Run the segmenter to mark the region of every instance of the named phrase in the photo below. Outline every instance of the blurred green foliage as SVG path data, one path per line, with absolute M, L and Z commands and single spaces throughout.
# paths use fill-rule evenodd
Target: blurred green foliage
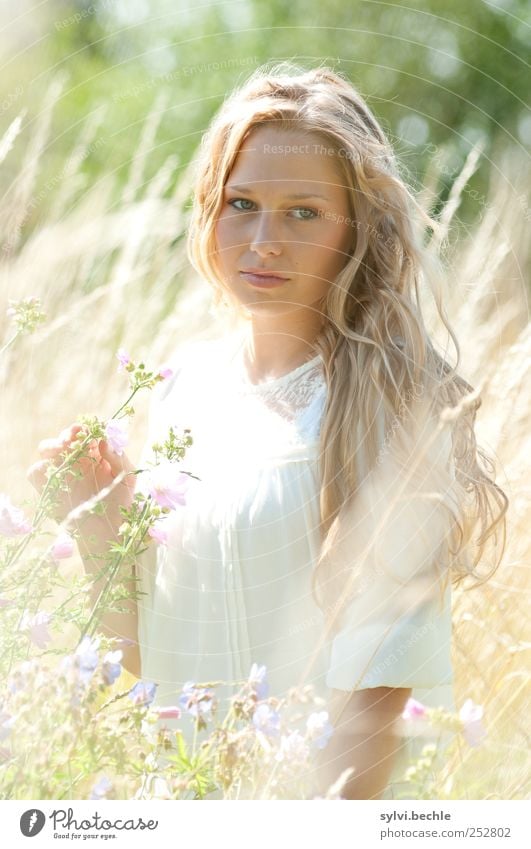
M 26 143 L 53 77 L 63 76 L 64 87 L 54 113 L 54 122 L 43 181 L 60 172 L 88 117 L 98 113 L 101 119 L 82 166 L 90 181 L 107 171 L 115 174 L 120 186 L 127 177 L 146 116 L 156 103 L 161 115 L 145 170 L 146 180 L 156 172 L 170 153 L 178 156 L 174 181 L 191 157 L 209 121 L 228 93 L 264 61 L 288 59 L 309 67 L 326 63 L 346 74 L 362 92 L 388 132 L 411 183 L 418 186 L 428 157 L 441 145 L 447 156 L 441 197 L 476 139 L 485 139 L 484 161 L 494 158 L 496 146 L 524 147 L 531 142 L 531 114 L 528 107 L 531 12 L 529 0 L 400 0 L 395 3 L 372 0 L 246 0 L 193 3 L 183 0 L 53 0 L 44 5 L 23 0 L 8 12 L 4 9 L 4 51 L 8 56 L 0 82 L 0 131 L 4 131 L 24 107 Z M 8 161 L 13 168 L 20 163 L 24 146 L 19 140 Z M 460 217 L 477 215 L 479 205 L 468 198 Z M 480 169 L 471 182 L 479 193 L 485 192 L 485 176 Z M 5 166 L 0 175 L 4 192 L 11 181 Z M 14 33 L 16 43 L 6 46 Z M 31 23 L 25 37 L 23 26 Z

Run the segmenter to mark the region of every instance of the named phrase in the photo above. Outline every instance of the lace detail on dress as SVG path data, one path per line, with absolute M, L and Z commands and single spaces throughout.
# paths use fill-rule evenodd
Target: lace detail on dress
M 319 354 L 310 360 L 279 378 L 264 381 L 258 385 L 248 382 L 242 362 L 238 361 L 235 372 L 237 394 L 245 402 L 262 405 L 272 417 L 272 421 L 282 422 L 283 427 L 289 429 L 289 443 L 296 445 L 308 444 L 317 441 L 319 437 L 321 419 L 326 395 L 326 383 L 321 355 Z
M 321 358 L 319 355 L 298 368 L 276 380 L 268 381 L 251 387 L 253 394 L 258 395 L 263 403 L 272 411 L 291 422 L 295 422 L 321 393 L 325 384 L 322 366 Z M 247 386 L 243 391 L 250 391 Z
M 318 441 L 321 419 L 327 389 L 322 358 L 319 354 L 281 377 L 267 380 L 255 385 L 249 381 L 243 362 L 242 353 L 238 340 L 224 339 L 198 343 L 191 352 L 183 371 L 186 378 L 176 391 L 179 397 L 175 402 L 186 415 L 186 423 L 198 436 L 203 427 L 211 427 L 213 410 L 217 410 L 216 427 L 218 432 L 227 427 L 227 439 L 236 440 L 240 451 L 244 452 L 244 444 L 249 444 L 249 450 L 256 454 L 257 446 L 276 455 L 288 446 L 299 446 Z
M 325 387 L 325 382 L 321 354 L 317 355 L 281 377 L 266 380 L 258 384 L 251 383 L 247 378 L 241 358 L 241 349 L 239 346 L 231 360 L 239 396 L 249 396 L 257 398 L 270 410 L 290 422 L 295 422 L 321 393 Z

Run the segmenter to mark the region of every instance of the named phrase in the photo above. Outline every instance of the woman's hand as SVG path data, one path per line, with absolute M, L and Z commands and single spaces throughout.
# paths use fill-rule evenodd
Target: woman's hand
M 82 455 L 73 463 L 71 470 L 82 473 L 78 476 L 68 476 L 68 491 L 60 493 L 56 508 L 55 517 L 59 522 L 63 521 L 69 512 L 95 496 L 105 488 L 111 485 L 119 473 L 126 471 L 126 476 L 104 499 L 107 514 L 118 519 L 120 506 L 127 508 L 131 505 L 135 489 L 136 477 L 133 473 L 134 468 L 125 453 L 119 456 L 112 451 L 107 441 L 93 439 L 85 448 Z M 46 468 L 51 464 L 58 467 L 63 461 L 61 455 L 64 451 L 73 449 L 86 435 L 86 431 L 80 423 L 74 423 L 62 431 L 58 437 L 45 439 L 40 442 L 38 448 L 41 459 L 32 465 L 27 472 L 27 478 L 40 494 L 47 484 Z
M 64 520 L 69 512 L 95 496 L 111 484 L 120 473 L 125 471 L 126 475 L 105 497 L 105 516 L 99 516 L 89 512 L 74 521 L 79 532 L 78 546 L 87 573 L 94 575 L 101 570 L 101 557 L 107 555 L 110 541 L 117 539 L 119 529 L 123 521 L 119 507 L 129 508 L 133 500 L 136 478 L 132 464 L 125 454 L 119 456 L 111 450 L 106 440 L 102 439 L 89 442 L 80 457 L 74 462 L 72 468 L 82 474 L 67 477 L 68 491 L 60 493 L 55 518 L 60 522 Z M 109 638 L 125 640 L 122 663 L 134 675 L 140 676 L 140 654 L 138 644 L 138 618 L 136 602 L 132 597 L 121 602 L 125 610 L 121 612 L 103 612 L 99 627 Z M 27 472 L 27 478 L 41 494 L 47 482 L 46 470 L 50 463 L 58 467 L 63 461 L 61 454 L 76 447 L 76 440 L 80 442 L 87 436 L 82 425 L 75 423 L 61 432 L 58 437 L 44 440 L 37 446 L 42 459 L 31 466 Z M 95 605 L 106 587 L 107 577 L 98 575 L 91 588 L 91 603 Z M 130 589 L 135 591 L 136 585 L 132 582 Z

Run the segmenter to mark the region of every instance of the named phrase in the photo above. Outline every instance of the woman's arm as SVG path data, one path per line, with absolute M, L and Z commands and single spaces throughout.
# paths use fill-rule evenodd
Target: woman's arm
M 94 574 L 101 570 L 102 562 L 101 558 L 108 556 L 110 544 L 119 540 L 117 529 L 121 523 L 121 517 L 116 515 L 113 522 L 107 513 L 105 518 L 89 515 L 76 522 L 76 527 L 79 532 L 78 548 L 87 574 Z M 112 639 L 121 638 L 127 641 L 121 648 L 123 653 L 122 664 L 130 673 L 137 677 L 141 676 L 140 654 L 138 642 L 138 612 L 136 599 L 129 598 L 120 602 L 126 612 L 103 612 L 99 621 L 99 630 Z M 90 593 L 91 605 L 94 606 L 106 584 L 106 578 L 102 577 L 99 581 L 94 581 Z M 132 578 L 131 581 L 124 581 L 124 589 L 129 592 L 139 589 Z
M 341 795 L 348 800 L 380 798 L 389 780 L 401 741 L 397 731 L 398 720 L 411 693 L 411 688 L 376 687 L 352 692 L 333 690 L 329 706 L 330 721 L 334 727 L 334 733 L 325 749 L 320 752 L 318 758 L 318 776 L 319 792 L 324 794 L 332 783 L 336 781 L 344 770 L 352 766 L 355 771 L 342 790 Z

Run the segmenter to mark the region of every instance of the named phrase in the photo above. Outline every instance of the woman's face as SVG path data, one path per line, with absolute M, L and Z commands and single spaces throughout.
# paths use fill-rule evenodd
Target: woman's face
M 316 135 L 266 126 L 253 129 L 242 145 L 225 185 L 223 201 L 215 231 L 218 251 L 217 262 L 225 283 L 240 304 L 256 315 L 273 315 L 311 307 L 319 309 L 321 301 L 348 260 L 355 238 L 355 230 L 350 211 L 348 191 L 343 184 L 336 154 Z M 279 272 L 285 279 L 269 280 L 244 276 L 247 269 Z

